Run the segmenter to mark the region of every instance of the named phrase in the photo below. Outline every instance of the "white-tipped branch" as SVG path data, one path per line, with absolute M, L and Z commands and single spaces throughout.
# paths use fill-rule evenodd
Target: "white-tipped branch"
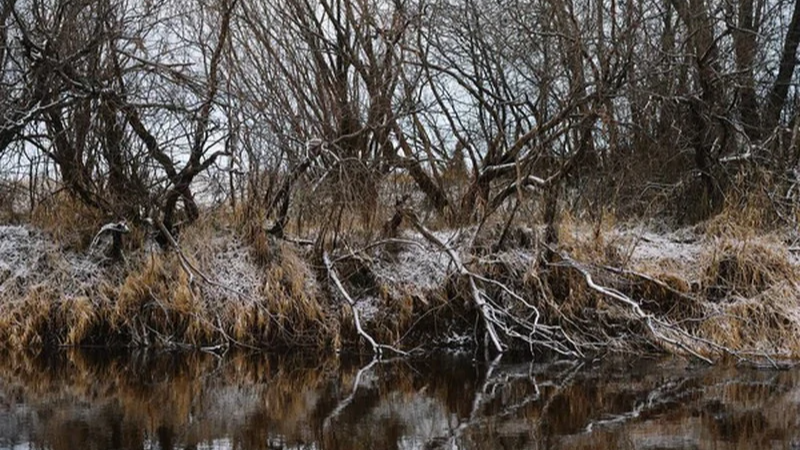
M 563 261 L 562 265 L 575 269 L 583 276 L 589 288 L 621 303 L 627 306 L 632 310 L 636 317 L 644 322 L 651 334 L 657 340 L 681 349 L 692 356 L 709 364 L 713 364 L 712 360 L 700 354 L 688 345 L 677 339 L 673 339 L 656 329 L 654 322 L 663 328 L 688 337 L 692 337 L 677 327 L 665 321 L 658 319 L 652 314 L 646 313 L 641 307 L 640 303 L 632 299 L 618 290 L 600 285 L 595 282 L 589 270 L 579 263 L 562 252 L 560 255 Z
M 405 357 L 408 353 L 386 344 L 380 344 L 368 333 L 362 328 L 359 312 L 355 305 L 355 302 L 344 287 L 334 269 L 330 258 L 327 252 L 323 252 L 323 259 L 328 275 L 348 305 L 354 317 L 354 323 L 358 334 L 362 337 L 371 345 L 373 352 L 377 355 L 383 355 L 383 349 L 390 350 Z
M 473 302 L 480 312 L 489 338 L 495 350 L 499 353 L 503 353 L 505 349 L 501 342 L 496 328 L 492 310 L 486 301 L 483 292 L 479 290 L 475 281 L 475 276 L 466 268 L 457 252 L 451 247 L 446 244 L 418 221 L 414 216 L 407 214 L 413 226 L 428 240 L 446 252 L 457 270 L 459 274 L 468 278 Z

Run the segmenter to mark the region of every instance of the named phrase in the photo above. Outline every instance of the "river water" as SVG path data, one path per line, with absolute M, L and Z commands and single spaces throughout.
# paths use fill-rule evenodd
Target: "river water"
M 675 359 L 617 359 L 592 362 L 475 362 L 468 356 L 441 355 L 427 358 L 374 361 L 352 358 L 285 356 L 245 353 L 221 356 L 204 353 L 123 353 L 73 351 L 46 355 L 0 354 L 0 449 L 551 449 L 800 449 L 800 369 L 776 371 L 702 365 Z

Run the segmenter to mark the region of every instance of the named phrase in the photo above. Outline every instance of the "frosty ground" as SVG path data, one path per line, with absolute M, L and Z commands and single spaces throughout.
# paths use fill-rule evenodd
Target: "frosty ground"
M 710 361 L 728 358 L 771 364 L 800 356 L 800 289 L 796 282 L 800 269 L 794 232 L 755 234 L 709 224 L 672 230 L 661 224 L 622 224 L 604 228 L 570 223 L 560 229 L 560 244 L 551 262 L 543 259 L 542 229 L 519 227 L 502 248 L 489 249 L 475 228 L 431 231 L 433 238 L 409 226 L 393 238 L 360 246 L 346 244 L 331 252 L 329 270 L 321 263 L 315 246 L 270 238 L 256 246 L 224 226 L 206 226 L 184 236 L 177 249 L 145 244 L 116 262 L 105 257 L 101 242 L 84 250 L 68 249 L 47 234 L 27 226 L 0 226 L 0 345 L 11 348 L 89 345 L 218 349 L 233 346 L 260 348 L 324 348 L 348 351 L 376 351 L 368 339 L 400 352 L 443 347 L 488 347 L 488 329 L 493 328 L 499 341 L 498 350 L 580 357 L 611 352 L 669 352 Z M 342 279 L 340 287 L 330 281 L 332 276 Z

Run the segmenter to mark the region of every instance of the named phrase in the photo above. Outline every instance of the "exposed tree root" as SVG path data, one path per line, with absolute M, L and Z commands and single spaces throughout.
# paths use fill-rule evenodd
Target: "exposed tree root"
M 566 356 L 581 356 L 581 351 L 559 326 L 551 326 L 541 323 L 542 315 L 538 308 L 501 282 L 478 275 L 469 270 L 462 261 L 457 251 L 443 241 L 421 223 L 413 212 L 406 211 L 405 216 L 416 230 L 426 239 L 446 252 L 455 267 L 458 274 L 468 281 L 473 303 L 480 313 L 487 337 L 496 353 L 502 353 L 508 348 L 501 335 L 527 344 L 531 350 L 539 346 L 544 347 Z M 502 304 L 499 300 L 495 300 L 479 287 L 480 283 L 492 285 L 501 289 L 511 299 L 526 310 L 529 314 L 521 315 L 512 311 L 511 306 Z
M 559 252 L 561 261 L 552 265 L 572 268 L 582 275 L 588 287 L 606 297 L 614 300 L 631 311 L 636 319 L 644 324 L 655 342 L 664 347 L 671 347 L 706 363 L 713 364 L 714 360 L 700 352 L 721 355 L 729 355 L 743 362 L 758 366 L 758 362 L 752 359 L 753 356 L 765 360 L 773 367 L 777 368 L 778 364 L 767 352 L 749 351 L 738 351 L 710 340 L 695 335 L 668 319 L 646 311 L 640 303 L 615 288 L 604 286 L 596 283 L 588 266 L 577 261 L 564 252 Z M 626 275 L 633 275 L 647 280 L 667 289 L 674 294 L 693 301 L 698 301 L 693 297 L 675 290 L 666 283 L 648 275 L 606 266 L 601 267 L 615 274 Z

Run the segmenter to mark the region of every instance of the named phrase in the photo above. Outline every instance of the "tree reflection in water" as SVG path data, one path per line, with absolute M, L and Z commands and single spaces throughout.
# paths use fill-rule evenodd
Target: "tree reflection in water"
M 480 449 L 485 448 L 624 449 L 691 448 L 708 449 L 794 448 L 800 440 L 800 370 L 764 371 L 726 367 L 694 366 L 678 360 L 608 361 L 596 364 L 567 362 L 513 364 L 501 359 L 476 365 L 468 358 L 440 356 L 430 358 L 362 361 L 239 353 L 221 357 L 204 353 L 109 353 L 74 351 L 34 356 L 15 354 L 0 355 L 0 448 L 84 449 L 256 449 L 281 448 L 360 449 Z

